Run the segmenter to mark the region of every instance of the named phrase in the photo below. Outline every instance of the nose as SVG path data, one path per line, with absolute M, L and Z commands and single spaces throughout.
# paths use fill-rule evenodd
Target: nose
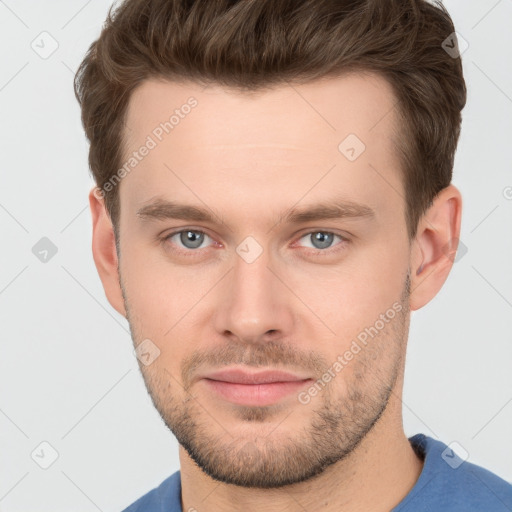
M 290 293 L 280 279 L 276 276 L 277 272 L 272 268 L 266 250 L 256 260 L 249 263 L 239 256 L 235 255 L 233 268 L 226 277 L 215 313 L 214 324 L 217 331 L 222 335 L 248 343 L 256 343 L 289 335 L 293 322 L 292 304 Z

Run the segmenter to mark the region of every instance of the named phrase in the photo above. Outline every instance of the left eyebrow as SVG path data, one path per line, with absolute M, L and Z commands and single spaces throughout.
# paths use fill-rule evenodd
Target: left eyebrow
M 314 205 L 309 207 L 295 208 L 288 212 L 284 217 L 282 221 L 292 224 L 302 223 L 312 221 L 331 219 L 355 218 L 361 218 L 374 219 L 376 216 L 375 210 L 366 205 L 349 201 L 335 201 L 327 201 L 319 205 Z

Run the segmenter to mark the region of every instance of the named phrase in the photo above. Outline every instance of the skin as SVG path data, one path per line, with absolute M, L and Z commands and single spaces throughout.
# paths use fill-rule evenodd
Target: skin
M 403 430 L 401 396 L 410 313 L 426 305 L 440 290 L 453 264 L 446 251 L 455 251 L 460 230 L 462 198 L 453 184 L 442 190 L 420 221 L 415 239 L 409 242 L 406 230 L 404 192 L 392 138 L 397 132 L 394 92 L 383 78 L 370 74 L 355 73 L 302 85 L 280 86 L 257 95 L 243 95 L 220 87 L 147 80 L 132 94 L 126 120 L 127 147 L 131 152 L 141 146 L 154 128 L 192 95 L 199 103 L 120 183 L 119 255 L 116 251 L 112 224 L 101 199 L 92 190 L 89 197 L 93 221 L 93 256 L 110 304 L 128 319 L 135 346 L 149 338 L 161 352 L 151 365 L 139 365 L 155 406 L 180 443 L 183 510 L 211 511 L 388 511 L 406 497 L 423 469 Z M 211 391 L 199 375 L 233 365 L 289 370 L 317 381 L 366 327 L 372 326 L 394 305 L 402 309 L 307 403 L 301 403 L 296 392 L 266 407 L 233 404 Z M 372 207 L 375 217 L 321 219 L 289 224 L 283 218 L 290 209 L 309 206 L 340 198 Z M 216 214 L 212 222 L 189 219 L 140 219 L 136 212 L 157 197 L 209 209 Z M 362 139 L 367 149 L 352 163 L 337 148 L 350 132 Z M 258 258 L 248 264 L 235 250 L 250 235 L 263 249 Z M 178 235 L 162 242 L 163 237 L 179 229 L 204 231 L 207 235 L 198 249 Z M 338 234 L 325 246 L 313 245 L 317 232 Z

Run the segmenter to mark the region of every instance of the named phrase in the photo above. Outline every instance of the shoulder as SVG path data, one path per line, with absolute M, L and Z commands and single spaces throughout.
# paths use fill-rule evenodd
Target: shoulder
M 181 512 L 181 486 L 180 471 L 177 471 L 166 479 L 157 487 L 151 490 L 129 506 L 122 511 L 124 512 L 174 512 Z
M 512 484 L 486 469 L 473 463 L 467 461 L 456 452 L 457 446 L 448 445 L 423 434 L 417 434 L 409 439 L 416 452 L 424 457 L 424 466 L 419 478 L 414 487 L 393 512 L 406 512 L 407 510 L 424 511 L 430 510 L 455 512 L 459 511 L 469 512 L 485 510 L 487 512 L 506 512 L 512 510 Z M 459 452 L 464 449 L 459 445 Z

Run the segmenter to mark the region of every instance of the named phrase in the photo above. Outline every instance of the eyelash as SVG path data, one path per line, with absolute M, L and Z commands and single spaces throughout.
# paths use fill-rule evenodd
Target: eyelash
M 316 249 L 307 247 L 305 248 L 307 252 L 317 255 L 324 255 L 322 254 L 330 255 L 344 248 L 346 244 L 351 240 L 338 234 L 330 231 L 318 230 L 319 229 L 307 232 L 301 235 L 298 240 L 310 235 L 317 233 L 332 235 L 341 239 L 339 243 L 325 249 Z M 172 237 L 179 234 L 190 231 L 197 234 L 203 234 L 210 238 L 212 238 L 204 231 L 196 229 L 179 229 L 181 230 L 174 231 L 161 238 L 161 242 L 164 243 L 169 242 Z M 174 251 L 178 253 L 183 254 L 189 257 L 193 257 L 191 253 L 197 253 L 201 251 L 201 249 L 191 249 L 175 248 Z

